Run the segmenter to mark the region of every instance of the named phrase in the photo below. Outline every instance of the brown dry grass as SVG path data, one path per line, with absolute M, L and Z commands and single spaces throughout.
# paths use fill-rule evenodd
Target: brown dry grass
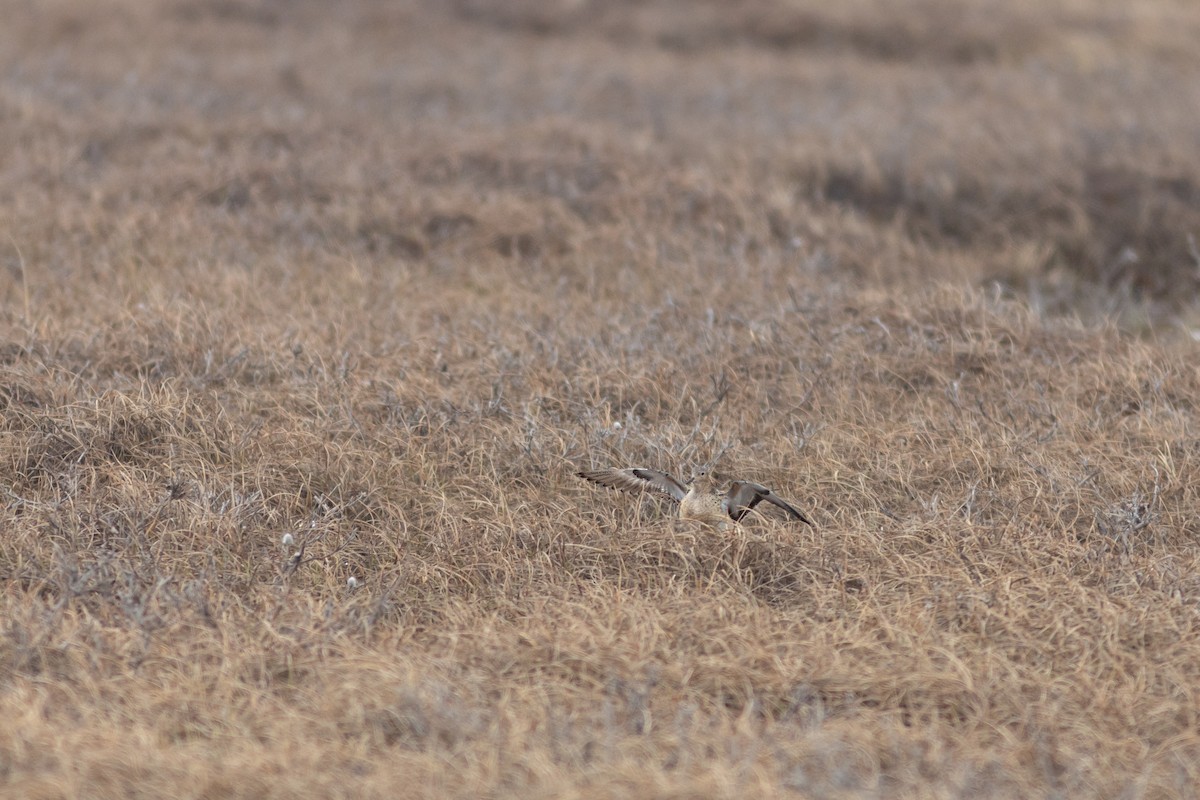
M 10 8 L 0 32 L 0 514 L 0 717 L 0 788 L 10 797 L 1153 797 L 1194 796 L 1200 769 L 1200 457 L 1193 320 L 1200 230 L 1200 9 L 1190 2 L 850 2 L 837 5 L 742 2 L 153 2 L 56 2 Z M 686 527 L 654 501 L 602 493 L 572 477 L 578 467 L 637 463 L 684 470 L 727 448 L 724 467 L 767 482 L 815 516 L 816 530 L 760 519 L 732 538 Z

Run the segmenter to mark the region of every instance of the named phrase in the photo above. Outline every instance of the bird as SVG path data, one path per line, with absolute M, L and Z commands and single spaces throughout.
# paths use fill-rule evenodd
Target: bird
M 790 517 L 812 526 L 812 522 L 799 510 L 764 486 L 755 482 L 738 480 L 730 482 L 723 491 L 718 488 L 718 483 L 707 468 L 699 471 L 685 484 L 668 472 L 639 467 L 635 468 L 613 468 L 577 472 L 579 477 L 606 487 L 634 492 L 650 490 L 666 495 L 679 504 L 679 518 L 704 522 L 723 531 L 735 526 L 763 500 L 784 510 Z

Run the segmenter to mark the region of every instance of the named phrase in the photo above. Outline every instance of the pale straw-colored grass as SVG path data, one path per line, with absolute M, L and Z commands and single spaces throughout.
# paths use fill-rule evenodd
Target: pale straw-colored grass
M 1200 466 L 1191 235 L 1200 234 L 1200 158 L 1195 151 L 1200 13 L 1185 3 L 888 4 L 861 0 L 831 10 L 760 3 L 157 3 L 111 2 L 9 13 L 0 38 L 0 336 L 0 794 L 13 797 L 1188 797 L 1200 778 Z M 759 517 L 729 536 L 686 524 L 654 498 L 594 491 L 576 470 L 638 464 L 684 473 L 721 453 L 727 470 L 766 483 L 812 516 L 815 528 Z

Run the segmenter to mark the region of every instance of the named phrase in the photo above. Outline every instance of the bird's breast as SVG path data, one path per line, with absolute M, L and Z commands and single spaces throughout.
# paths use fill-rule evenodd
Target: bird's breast
M 680 517 L 684 519 L 699 519 L 709 521 L 718 521 L 727 519 L 727 516 L 718 497 L 711 494 L 697 494 L 693 489 L 680 501 Z

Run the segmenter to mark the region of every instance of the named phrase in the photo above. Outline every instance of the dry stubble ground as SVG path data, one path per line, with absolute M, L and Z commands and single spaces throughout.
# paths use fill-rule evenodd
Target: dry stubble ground
M 1200 775 L 1199 376 L 1190 337 L 1200 228 L 1199 13 L 1191 3 L 1026 2 L 784 3 L 217 2 L 108 0 L 10 6 L 0 31 L 0 207 L 4 310 L 0 323 L 0 626 L 0 791 L 11 797 L 862 797 L 1194 796 Z M 725 450 L 724 466 L 772 485 L 815 517 L 815 530 L 762 517 L 733 537 L 687 528 L 657 502 L 602 492 L 572 477 L 578 467 L 638 463 L 683 471 Z

